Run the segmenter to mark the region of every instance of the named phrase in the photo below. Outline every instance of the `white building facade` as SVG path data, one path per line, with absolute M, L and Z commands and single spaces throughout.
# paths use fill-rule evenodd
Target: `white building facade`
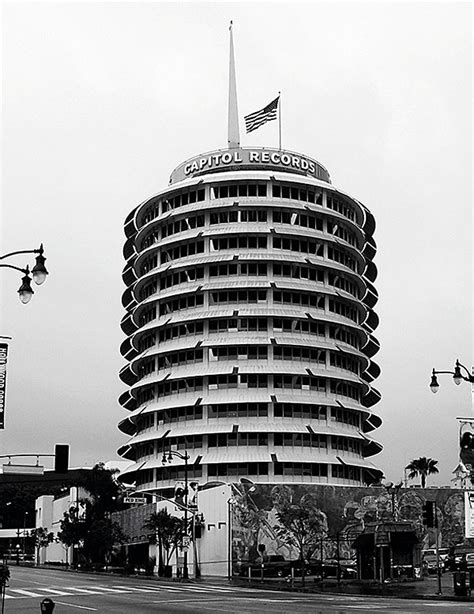
M 184 463 L 176 456 L 163 466 L 163 454 L 172 449 L 189 455 L 188 480 L 200 482 L 234 482 L 243 477 L 259 483 L 303 483 L 361 485 L 377 481 L 383 474 L 370 459 L 382 448 L 371 436 L 382 421 L 373 409 L 381 397 L 372 384 L 381 371 L 372 358 L 380 347 L 373 333 L 379 323 L 376 313 L 374 218 L 363 204 L 332 186 L 327 170 L 312 158 L 281 150 L 241 147 L 202 154 L 178 166 L 171 175 L 169 186 L 134 209 L 125 221 L 124 317 L 121 326 L 127 336 L 120 349 L 127 363 L 119 375 L 128 388 L 119 399 L 128 414 L 118 426 L 130 439 L 118 452 L 133 463 L 119 477 L 124 482 L 135 483 L 137 491 L 165 491 L 184 478 Z

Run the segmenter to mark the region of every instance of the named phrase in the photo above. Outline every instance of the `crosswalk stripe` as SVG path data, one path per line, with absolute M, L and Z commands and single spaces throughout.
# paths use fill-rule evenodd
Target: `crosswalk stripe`
M 156 592 L 160 590 L 162 590 L 158 587 L 156 588 L 138 587 L 126 586 L 118 585 L 114 585 L 115 588 L 121 589 L 125 589 L 130 591 L 147 592 Z
M 44 592 L 53 594 L 54 595 L 63 596 L 67 596 L 71 594 L 72 593 L 65 592 L 60 590 L 45 588 L 41 588 L 40 590 Z
M 32 597 L 38 597 L 45 596 L 38 593 L 31 591 L 20 589 L 10 589 L 10 592 L 18 593 L 21 595 Z
M 78 587 L 63 587 L 67 590 L 74 591 L 76 591 L 81 594 L 91 594 L 96 595 L 101 594 L 100 591 L 93 590 L 80 588 Z
M 115 593 L 122 593 L 126 592 L 125 590 L 108 588 L 109 587 L 98 586 L 94 586 L 90 588 L 94 588 L 95 590 L 108 592 Z

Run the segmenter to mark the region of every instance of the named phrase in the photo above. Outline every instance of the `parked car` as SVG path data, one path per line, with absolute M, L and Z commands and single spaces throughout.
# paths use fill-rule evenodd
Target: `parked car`
M 437 573 L 438 567 L 438 562 L 436 554 L 425 554 L 422 559 L 423 567 L 428 574 Z M 440 556 L 439 561 L 439 566 L 442 572 L 444 571 L 445 565 L 443 561 Z
M 450 549 L 446 565 L 449 569 L 453 571 L 462 569 L 463 567 L 467 567 L 468 560 L 470 560 L 472 566 L 472 558 L 468 555 L 474 555 L 474 549 L 472 546 L 459 544 L 451 548 Z
M 284 576 L 291 574 L 292 567 L 295 568 L 295 574 L 300 570 L 300 561 L 288 561 L 281 555 L 269 555 L 260 560 L 260 558 L 253 562 L 237 562 L 234 567 L 235 572 L 241 576 L 248 576 L 250 568 L 251 577 L 258 577 L 263 573 L 263 577 Z
M 357 576 L 357 565 L 355 561 L 342 559 L 339 562 L 335 559 L 326 559 L 321 566 L 321 561 L 312 558 L 308 563 L 307 568 L 307 574 L 316 576 L 324 579 L 329 577 L 336 578 L 338 574 L 338 566 L 341 579 L 355 579 Z

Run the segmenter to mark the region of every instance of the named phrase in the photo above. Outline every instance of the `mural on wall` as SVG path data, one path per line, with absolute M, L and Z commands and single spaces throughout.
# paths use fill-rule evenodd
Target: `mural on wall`
M 299 484 L 291 485 L 272 485 L 254 484 L 250 483 L 232 484 L 233 496 L 231 501 L 232 557 L 234 569 L 242 562 L 259 563 L 263 552 L 265 556 L 281 555 L 286 561 L 299 559 L 302 550 L 307 559 L 335 559 L 338 551 L 340 559 L 354 559 L 352 543 L 370 522 L 390 521 L 394 519 L 411 521 L 414 525 L 421 548 L 434 547 L 437 531 L 425 528 L 422 522 L 423 503 L 428 500 L 436 502 L 438 511 L 439 535 L 439 546 L 448 547 L 464 541 L 464 496 L 462 490 L 446 489 L 396 488 L 391 490 L 383 487 L 341 487 Z

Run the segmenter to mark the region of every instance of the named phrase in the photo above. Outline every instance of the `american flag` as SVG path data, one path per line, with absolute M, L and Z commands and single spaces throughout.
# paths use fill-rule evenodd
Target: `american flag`
M 256 112 L 250 114 L 244 117 L 246 126 L 246 131 L 247 133 L 251 132 L 255 130 L 265 123 L 269 121 L 277 119 L 277 113 L 279 98 L 279 96 L 262 109 Z

